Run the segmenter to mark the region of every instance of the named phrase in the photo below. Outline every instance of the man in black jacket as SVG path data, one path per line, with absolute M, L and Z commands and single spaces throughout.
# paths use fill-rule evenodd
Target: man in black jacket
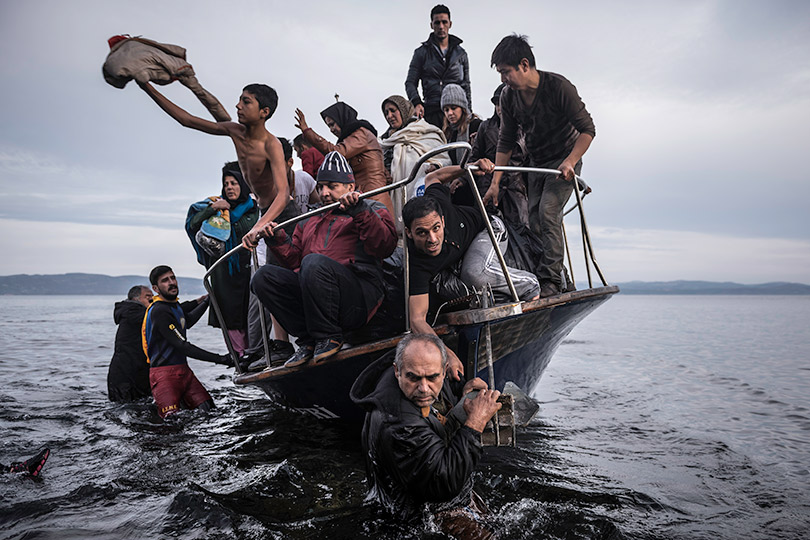
M 471 111 L 472 106 L 468 59 L 466 51 L 461 47 L 462 39 L 448 33 L 452 25 L 449 8 L 440 4 L 431 9 L 431 24 L 432 32 L 427 40 L 414 51 L 405 83 L 405 87 L 408 98 L 414 106 L 415 115 L 440 128 L 442 127 L 443 115 L 441 104 L 441 97 L 444 86 L 451 83 L 459 84 L 464 89 Z M 420 80 L 424 99 L 420 98 L 417 86 Z
M 487 423 L 500 407 L 497 401 L 500 391 L 488 389 L 486 383 L 477 377 L 464 385 L 461 395 L 477 389 L 479 394 L 448 414 L 460 399 L 451 392 L 452 381 L 444 384 L 447 356 L 446 348 L 438 336 L 427 334 L 410 334 L 398 344 L 392 370 L 390 354 L 371 365 L 359 376 L 351 391 L 351 398 L 367 412 L 362 434 L 362 443 L 367 456 L 367 474 L 372 493 L 387 511 L 404 520 L 411 520 L 420 516 L 425 508 L 435 513 L 446 532 L 458 530 L 460 509 L 464 509 L 464 528 L 475 522 L 482 505 L 472 493 L 472 473 L 482 454 L 480 436 Z
M 142 344 L 142 326 L 146 310 L 152 301 L 152 292 L 147 286 L 137 285 L 129 290 L 127 299 L 116 303 L 114 309 L 114 320 L 118 327 L 115 338 L 114 353 L 109 367 L 107 379 L 109 400 L 116 402 L 127 402 L 150 396 L 149 366 Z

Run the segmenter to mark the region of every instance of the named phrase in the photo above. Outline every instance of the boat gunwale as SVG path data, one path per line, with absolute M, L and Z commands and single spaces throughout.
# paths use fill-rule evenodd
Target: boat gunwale
M 506 303 L 487 308 L 471 309 L 448 313 L 440 317 L 441 323 L 432 328 L 438 336 L 450 335 L 457 327 L 472 326 L 517 317 L 529 313 L 569 303 L 619 293 L 619 287 L 614 285 L 573 291 L 531 301 L 527 301 L 520 304 Z M 311 363 L 292 368 L 281 366 L 254 373 L 244 373 L 234 376 L 233 384 L 244 385 L 267 382 L 312 368 L 395 347 L 406 334 L 402 333 L 395 336 L 346 348 L 331 357 L 315 365 Z M 522 305 L 522 313 L 514 313 L 513 308 L 517 305 Z

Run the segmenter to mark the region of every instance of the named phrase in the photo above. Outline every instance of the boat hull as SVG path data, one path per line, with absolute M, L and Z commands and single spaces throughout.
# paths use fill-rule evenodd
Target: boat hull
M 618 292 L 618 288 L 610 286 L 573 292 L 517 306 L 518 315 L 498 307 L 453 313 L 446 316 L 446 322 L 435 327 L 437 333 L 449 347 L 456 351 L 467 371 L 488 381 L 484 335 L 488 324 L 491 336 L 494 374 L 497 388 L 501 390 L 507 381 L 512 381 L 528 393 L 534 390 L 557 348 L 576 325 L 599 305 Z M 396 347 L 402 336 L 392 338 L 344 350 L 334 357 L 320 364 L 291 369 L 283 367 L 258 373 L 238 375 L 233 381 L 240 385 L 256 385 L 272 399 L 288 407 L 324 419 L 340 419 L 354 423 L 362 421 L 364 412 L 350 401 L 349 391 L 355 379 L 368 365 Z

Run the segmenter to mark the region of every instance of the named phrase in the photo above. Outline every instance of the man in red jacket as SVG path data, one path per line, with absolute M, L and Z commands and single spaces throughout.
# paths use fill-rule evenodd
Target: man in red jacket
M 318 188 L 323 205 L 340 202 L 340 207 L 298 223 L 291 238 L 281 228 L 273 233 L 274 222 L 264 230 L 268 245 L 282 266 L 266 265 L 259 269 L 251 281 L 252 290 L 278 321 L 290 334 L 296 336 L 299 349 L 285 363 L 285 367 L 295 367 L 311 362 L 320 362 L 338 352 L 343 344 L 343 332 L 361 327 L 368 322 L 382 303 L 384 290 L 381 260 L 391 255 L 397 244 L 397 235 L 393 219 L 384 205 L 371 199 L 360 199 L 355 187 L 353 171 L 345 157 L 334 151 L 327 154 L 317 174 Z

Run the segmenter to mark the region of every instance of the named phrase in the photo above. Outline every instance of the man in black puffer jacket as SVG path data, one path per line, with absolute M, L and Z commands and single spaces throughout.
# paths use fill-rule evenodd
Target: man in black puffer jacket
M 444 384 L 447 356 L 444 344 L 437 336 L 428 334 L 410 334 L 398 344 L 392 367 L 390 353 L 371 365 L 358 377 L 351 390 L 351 399 L 367 411 L 362 434 L 362 443 L 367 456 L 367 475 L 372 494 L 388 512 L 405 521 L 411 521 L 423 516 L 425 511 L 433 513 L 444 530 L 449 533 L 481 527 L 478 521 L 484 503 L 472 493 L 472 474 L 482 454 L 480 436 L 487 423 L 500 407 L 497 390 L 488 390 L 485 382 L 477 378 L 464 384 L 462 395 L 474 390 L 480 391 L 474 399 L 465 399 L 463 405 L 453 408 L 459 400 L 451 392 L 452 381 Z
M 449 9 L 440 3 L 431 10 L 431 24 L 432 32 L 427 40 L 414 51 L 405 83 L 405 87 L 408 98 L 414 106 L 415 115 L 440 128 L 444 117 L 441 105 L 441 97 L 444 86 L 452 83 L 460 85 L 466 93 L 467 101 L 472 111 L 471 90 L 469 72 L 469 63 L 466 51 L 461 47 L 462 39 L 448 33 L 452 25 Z M 418 87 L 420 79 L 424 100 L 419 96 Z
M 141 329 L 145 314 L 153 296 L 151 291 L 147 286 L 137 285 L 129 290 L 127 299 L 116 303 L 114 309 L 114 320 L 118 327 L 115 338 L 114 353 L 109 367 L 107 379 L 109 400 L 117 402 L 127 402 L 150 396 L 149 367 L 142 345 Z

